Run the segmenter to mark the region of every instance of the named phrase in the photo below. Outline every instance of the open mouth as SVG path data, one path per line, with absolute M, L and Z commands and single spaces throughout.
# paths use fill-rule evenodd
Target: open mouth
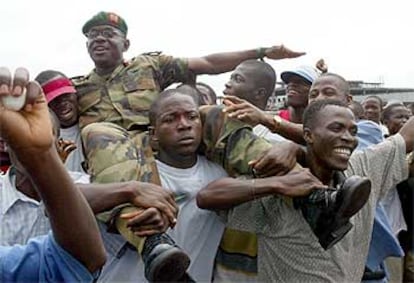
M 334 153 L 338 154 L 344 157 L 349 158 L 351 156 L 352 152 L 353 151 L 349 148 L 343 147 L 339 147 L 334 149 Z

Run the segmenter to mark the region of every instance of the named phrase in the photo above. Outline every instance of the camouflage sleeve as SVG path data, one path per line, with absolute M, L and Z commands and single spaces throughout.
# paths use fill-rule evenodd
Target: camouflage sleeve
M 254 134 L 251 127 L 237 120 L 229 118 L 226 114 L 222 112 L 222 106 L 204 106 L 200 108 L 201 117 L 203 124 L 203 141 L 201 149 L 207 158 L 217 163 L 222 166 L 230 176 L 251 175 L 251 168 L 248 164 L 248 162 L 255 159 L 265 150 L 273 146 L 268 141 L 255 135 Z
M 173 83 L 180 82 L 188 84 L 194 84 L 196 76 L 188 67 L 188 63 L 187 59 L 181 58 L 175 58 L 171 56 L 163 55 L 159 55 L 158 58 L 159 62 L 160 74 L 160 83 L 161 89 L 164 89 Z

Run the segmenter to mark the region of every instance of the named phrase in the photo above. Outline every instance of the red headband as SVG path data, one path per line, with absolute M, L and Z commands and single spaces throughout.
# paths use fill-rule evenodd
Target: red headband
M 76 93 L 76 91 L 71 82 L 69 79 L 61 77 L 48 82 L 43 85 L 42 88 L 46 96 L 47 101 L 48 103 L 54 99 L 55 98 L 63 94 L 70 93 Z

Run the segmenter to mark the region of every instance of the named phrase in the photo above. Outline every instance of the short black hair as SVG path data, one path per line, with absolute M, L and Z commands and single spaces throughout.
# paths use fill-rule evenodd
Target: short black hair
M 333 99 L 325 99 L 321 100 L 318 100 L 310 104 L 305 110 L 303 117 L 303 129 L 307 128 L 311 129 L 315 127 L 315 123 L 317 119 L 318 113 L 322 111 L 325 107 L 330 106 L 336 106 L 343 107 L 349 109 L 346 103 Z
M 186 94 L 192 96 L 198 107 L 200 105 L 201 95 L 201 94 L 195 85 L 182 83 L 175 88 L 181 92 L 179 93 Z
M 197 102 L 193 96 L 192 95 L 182 91 L 182 90 L 175 88 L 177 89 L 168 89 L 161 92 L 151 105 L 149 111 L 149 118 L 150 124 L 151 126 L 155 126 L 156 120 L 160 105 L 162 102 L 164 100 L 175 95 L 179 94 L 188 96 L 192 98 L 196 106 L 198 106 Z
M 343 77 L 338 74 L 329 72 L 325 73 L 322 73 L 315 81 L 321 78 L 328 77 L 328 76 L 333 77 L 339 80 L 341 84 L 340 89 L 346 94 L 350 94 L 350 86 L 347 80 Z
M 364 111 L 362 104 L 359 102 L 354 100 L 350 103 L 349 107 L 354 114 L 355 118 L 358 119 L 363 119 L 365 118 Z
M 42 85 L 47 82 L 56 77 L 62 77 L 67 78 L 67 76 L 61 72 L 54 70 L 45 70 L 38 74 L 35 79 L 40 85 Z
M 382 99 L 378 96 L 374 95 L 370 95 L 366 97 L 362 102 L 363 105 L 366 101 L 366 100 L 371 99 L 376 99 L 379 103 L 381 109 L 383 109 L 384 103 Z
M 254 72 L 255 85 L 259 88 L 265 88 L 267 97 L 266 100 L 271 96 L 275 88 L 276 82 L 276 73 L 272 66 L 265 62 L 257 60 L 252 59 L 244 61 L 239 65 L 245 65 L 252 69 Z
M 210 97 L 212 101 L 216 102 L 217 100 L 217 95 L 212 87 L 205 83 L 201 82 L 196 82 L 195 86 L 198 90 L 200 93 L 199 87 L 203 87 L 208 90 L 208 96 Z
M 396 101 L 388 105 L 384 109 L 382 113 L 382 121 L 388 120 L 390 117 L 393 110 L 394 109 L 397 107 L 402 107 L 400 106 L 407 108 L 408 111 L 409 109 L 409 108 L 405 106 L 402 102 L 398 102 Z

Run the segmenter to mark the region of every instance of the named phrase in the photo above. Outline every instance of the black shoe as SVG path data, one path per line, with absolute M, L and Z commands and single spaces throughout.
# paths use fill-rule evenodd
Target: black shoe
M 145 267 L 145 276 L 149 282 L 177 282 L 181 281 L 181 278 L 185 278 L 187 269 L 190 263 L 188 255 L 181 250 L 167 234 L 163 233 L 164 234 L 158 234 L 147 237 L 145 241 L 142 253 L 141 253 Z
M 322 247 L 326 250 L 330 248 L 343 238 L 353 226 L 348 220 L 359 211 L 365 204 L 369 197 L 371 187 L 371 183 L 368 178 L 357 176 L 351 176 L 344 181 L 341 187 L 337 190 L 333 189 L 319 190 L 315 190 L 306 198 L 294 199 L 295 208 L 301 208 L 304 217 L 317 237 Z

